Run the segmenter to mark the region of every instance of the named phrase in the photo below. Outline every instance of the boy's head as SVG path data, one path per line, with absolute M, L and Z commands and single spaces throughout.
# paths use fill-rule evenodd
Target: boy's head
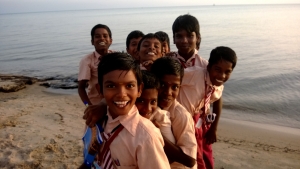
M 133 30 L 135 31 L 130 32 L 127 37 L 126 40 L 126 47 L 127 53 L 128 53 L 132 56 L 137 60 L 139 60 L 138 56 L 137 47 L 139 42 L 142 38 L 144 36 L 143 32 L 142 32 L 138 30 Z
M 155 33 L 159 37 L 161 42 L 162 42 L 163 51 L 163 55 L 165 55 L 165 54 L 170 52 L 170 42 L 168 34 L 162 31 L 159 31 Z
M 146 61 L 154 61 L 162 56 L 163 49 L 162 48 L 162 44 L 158 35 L 151 33 L 150 33 L 146 35 L 139 41 L 138 47 L 138 51 L 140 60 L 140 63 L 142 63 Z
M 209 73 L 210 79 L 213 85 L 219 86 L 225 83 L 230 77 L 231 73 L 233 70 L 237 62 L 237 59 L 236 54 L 232 49 L 228 47 L 220 46 L 221 47 L 217 47 L 211 51 L 209 61 L 209 65 L 208 63 L 207 69 Z
M 174 43 L 178 49 L 179 53 L 187 53 L 193 51 L 196 49 L 198 50 L 200 46 L 201 39 L 200 30 L 200 26 L 198 20 L 194 16 L 187 14 L 183 15 L 181 15 L 177 17 L 172 26 L 173 36 Z
M 102 24 L 98 24 L 94 26 L 91 31 L 91 42 L 95 49 L 98 53 L 103 53 L 100 51 L 103 51 L 108 50 L 108 49 L 112 43 L 112 36 L 111 31 L 108 26 Z
M 176 60 L 169 57 L 164 57 L 157 59 L 153 64 L 151 70 L 152 73 L 157 76 L 160 81 L 161 86 L 159 91 L 158 102 L 159 107 L 163 109 L 168 109 L 177 97 L 179 92 L 180 87 L 184 73 L 184 69 L 180 63 Z
M 140 114 L 144 117 L 149 119 L 152 114 L 153 114 L 157 107 L 158 97 L 158 91 L 160 87 L 160 84 L 158 79 L 155 75 L 148 71 L 144 70 L 142 70 L 142 75 L 144 87 L 141 95 L 136 101 L 136 105 L 138 109 Z
M 111 116 L 114 118 L 120 115 L 124 115 L 128 113 L 136 101 L 136 98 L 140 96 L 142 88 L 142 77 L 139 65 L 131 56 L 125 53 L 111 53 L 102 57 L 101 61 L 98 66 L 98 82 L 100 86 L 100 91 L 103 96 L 106 100 Z

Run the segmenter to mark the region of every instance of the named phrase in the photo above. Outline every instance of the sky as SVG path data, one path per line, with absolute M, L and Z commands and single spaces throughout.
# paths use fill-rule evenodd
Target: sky
M 131 8 L 142 7 L 154 7 L 177 6 L 212 5 L 212 4 L 219 5 L 245 4 L 300 4 L 300 0 L 0 0 L 0 14 L 11 13 L 35 12 L 50 11 L 75 10 L 93 9 L 114 8 L 128 8 L 133 7 Z

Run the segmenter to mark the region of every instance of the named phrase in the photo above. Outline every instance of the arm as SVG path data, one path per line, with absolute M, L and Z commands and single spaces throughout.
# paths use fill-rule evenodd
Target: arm
M 103 99 L 98 105 L 94 105 L 88 106 L 85 110 L 83 118 L 84 119 L 86 120 L 86 125 L 88 125 L 90 127 L 94 127 L 97 121 L 98 121 L 104 117 L 107 113 L 107 105 L 105 101 L 105 99 Z
M 205 136 L 207 144 L 212 144 L 217 141 L 217 135 L 216 135 L 218 123 L 220 118 L 222 107 L 222 96 L 221 98 L 213 103 L 213 113 L 216 113 L 216 118 L 215 120 L 211 125 Z
M 87 105 L 92 105 L 87 95 L 87 93 L 85 89 L 86 87 L 86 83 L 87 85 L 88 80 L 80 80 L 78 83 L 78 92 L 81 99 L 83 103 L 86 102 L 89 104 Z
M 164 150 L 168 158 L 170 164 L 174 162 L 175 161 L 180 163 L 190 168 L 194 166 L 196 162 L 193 158 L 187 155 L 177 146 L 167 139 L 167 138 L 163 136 L 164 142 L 165 143 Z

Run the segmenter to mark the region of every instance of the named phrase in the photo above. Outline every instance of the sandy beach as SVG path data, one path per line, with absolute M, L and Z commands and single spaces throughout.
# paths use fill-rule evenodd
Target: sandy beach
M 63 168 L 76 168 L 82 163 L 82 143 L 81 139 L 84 127 L 83 112 L 85 108 L 77 94 L 61 94 L 48 92 L 49 89 L 35 84 L 26 86 L 26 88 L 16 92 L 8 93 L 0 93 L 0 168 L 10 169 L 11 168 L 20 168 L 24 169 L 35 168 L 54 168 L 58 169 Z M 300 130 L 291 128 L 268 125 L 225 119 L 221 118 L 218 133 L 218 142 L 213 145 L 215 158 L 215 169 L 227 169 L 244 168 L 274 169 L 278 168 L 295 169 L 300 168 Z

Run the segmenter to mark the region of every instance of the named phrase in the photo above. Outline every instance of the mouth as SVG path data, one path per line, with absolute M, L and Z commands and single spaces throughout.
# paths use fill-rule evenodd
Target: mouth
M 114 101 L 114 103 L 117 107 L 122 108 L 126 106 L 127 104 L 128 106 L 129 101 Z
M 223 83 L 223 80 L 215 79 L 215 81 L 219 83 Z
M 146 54 L 153 56 L 156 54 L 153 52 L 149 52 Z
M 107 44 L 104 42 L 100 42 L 99 45 L 101 46 L 105 46 Z

